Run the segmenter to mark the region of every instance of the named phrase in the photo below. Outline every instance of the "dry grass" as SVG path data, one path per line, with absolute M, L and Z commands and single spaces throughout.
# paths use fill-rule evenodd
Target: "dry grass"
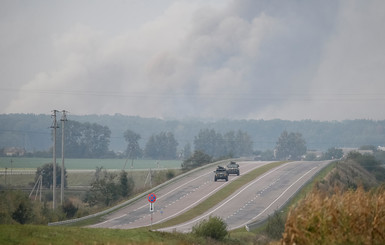
M 354 191 L 347 191 L 343 193 L 339 193 L 328 196 L 316 190 L 290 211 L 285 227 L 285 231 L 283 235 L 282 244 L 385 244 L 385 189 L 380 189 L 374 192 L 367 192 L 361 187 Z

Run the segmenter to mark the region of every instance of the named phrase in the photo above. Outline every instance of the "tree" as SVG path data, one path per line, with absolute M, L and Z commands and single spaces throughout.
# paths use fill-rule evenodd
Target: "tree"
M 117 186 L 114 181 L 116 175 L 112 173 L 108 173 L 106 170 L 101 167 L 96 169 L 94 180 L 91 184 L 91 189 L 87 192 L 85 200 L 90 206 L 93 206 L 101 203 L 108 206 L 118 199 L 120 190 Z
M 183 158 L 186 159 L 190 158 L 192 154 L 191 149 L 191 145 L 192 144 L 188 143 L 184 146 L 183 151 Z
M 141 138 L 141 136 L 133 131 L 131 130 L 126 130 L 124 133 L 124 137 L 127 143 L 128 143 L 126 151 L 127 159 L 131 159 L 131 167 L 133 167 L 134 159 L 138 159 L 137 158 L 142 156 L 142 151 L 139 145 L 139 142 L 138 142 Z
M 199 223 L 192 228 L 192 231 L 195 235 L 203 237 L 209 237 L 216 240 L 223 240 L 226 236 L 228 234 L 227 229 L 227 225 L 222 218 L 216 216 L 212 217 L 210 216 L 208 220 L 204 220 Z
M 253 152 L 253 143 L 250 136 L 247 133 L 240 130 L 238 130 L 235 140 L 236 144 L 236 155 L 234 155 L 239 157 L 242 156 L 250 156 Z
M 220 133 L 216 133 L 214 129 L 204 129 L 199 132 L 198 136 L 195 136 L 194 141 L 194 147 L 195 151 L 198 151 L 203 152 L 213 157 L 217 158 L 226 155 L 226 151 L 224 142 L 225 142 L 223 137 Z
M 189 158 L 185 160 L 182 164 L 182 169 L 185 170 L 189 170 L 203 165 L 212 162 L 212 157 L 208 155 L 203 152 L 199 151 L 195 151 L 193 155 Z
M 41 174 L 42 176 L 42 185 L 47 188 L 51 188 L 51 187 L 53 183 L 53 163 L 48 163 L 41 166 L 43 167 L 38 167 L 35 176 L 35 182 L 37 181 L 40 176 Z M 56 165 L 56 181 L 57 187 L 61 186 L 61 167 L 58 165 Z M 67 185 L 67 173 L 65 167 L 64 170 L 64 178 L 65 176 L 64 183 L 65 188 Z
M 323 154 L 323 158 L 326 160 L 336 159 L 340 159 L 343 155 L 343 153 L 342 149 L 338 149 L 334 147 L 333 148 L 329 148 L 326 153 Z
M 91 184 L 91 188 L 86 194 L 85 201 L 91 206 L 101 204 L 109 206 L 122 197 L 126 197 L 132 194 L 134 186 L 134 182 L 132 178 L 128 178 L 126 172 L 122 171 L 119 176 L 119 180 L 116 181 L 117 174 L 107 172 L 103 167 L 99 167 L 101 168 L 96 168 L 94 179 Z
M 276 144 L 276 158 L 279 159 L 283 160 L 290 159 L 297 160 L 301 158 L 301 156 L 305 154 L 307 150 L 306 143 L 301 134 L 299 133 L 292 133 L 294 132 L 289 133 L 285 130 L 280 136 Z
M 23 199 L 25 200 L 21 200 L 17 208 L 12 214 L 12 218 L 16 221 L 21 224 L 24 224 L 28 222 L 32 217 L 33 212 L 32 211 L 32 205 L 28 199 Z
M 145 147 L 145 155 L 150 158 L 155 159 L 175 159 L 176 157 L 177 148 L 178 144 L 172 132 L 161 132 L 161 133 L 157 135 L 153 134 L 149 139 Z
M 133 131 L 131 130 L 126 130 L 124 133 L 124 137 L 127 143 L 128 143 L 126 151 L 127 156 L 131 159 L 135 159 L 142 156 L 142 151 L 139 145 L 139 141 L 141 138 L 141 136 Z
M 223 135 L 225 152 L 228 154 L 226 155 L 239 156 L 237 150 L 238 150 L 236 137 L 234 131 L 230 131 Z
M 81 123 L 76 121 L 68 120 L 66 124 L 64 131 L 65 137 L 65 153 L 67 157 L 82 158 L 95 158 L 107 156 L 109 153 L 109 147 L 111 132 L 107 126 L 103 126 L 99 124 L 93 123 Z M 56 152 L 61 155 L 61 147 L 59 143 L 57 146 Z M 61 132 L 59 129 L 58 134 L 57 141 L 61 143 Z
M 62 206 L 62 209 L 64 213 L 65 213 L 67 218 L 71 218 L 75 216 L 76 212 L 78 211 L 78 207 L 75 207 L 75 206 L 72 201 L 71 201 L 67 199 Z
M 134 187 L 134 182 L 132 178 L 133 177 L 128 178 L 127 172 L 123 170 L 120 174 L 119 177 L 120 189 L 120 193 L 122 197 L 127 197 L 132 194 Z

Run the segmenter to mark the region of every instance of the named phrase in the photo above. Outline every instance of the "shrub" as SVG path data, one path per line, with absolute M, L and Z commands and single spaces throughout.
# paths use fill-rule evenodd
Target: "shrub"
M 196 235 L 202 237 L 208 237 L 212 238 L 216 240 L 223 240 L 226 236 L 228 234 L 227 229 L 227 224 L 219 217 L 212 217 L 210 216 L 208 220 L 204 220 L 199 223 L 192 228 L 192 232 Z
M 312 193 L 294 208 L 289 213 L 285 227 L 285 231 L 281 243 L 284 244 L 385 244 L 385 191 L 382 189 L 372 192 L 365 192 L 363 188 L 359 187 L 356 191 L 351 190 L 340 194 L 335 194 L 329 197 L 325 197 L 324 193 L 316 191 Z
M 275 211 L 273 215 L 268 217 L 267 224 L 265 231 L 268 237 L 275 239 L 277 239 L 281 238 L 285 228 L 285 220 L 282 213 L 283 212 Z
M 2 224 L 13 223 L 17 222 L 21 224 L 30 223 L 32 220 L 33 216 L 32 203 L 26 194 L 21 191 L 7 190 L 0 192 L 0 223 Z
M 75 206 L 72 201 L 71 201 L 67 199 L 62 206 L 62 210 L 66 215 L 67 218 L 71 218 L 75 216 L 75 215 L 78 210 L 77 206 L 76 208 Z
M 199 151 L 195 151 L 193 155 L 189 158 L 185 160 L 182 164 L 182 169 L 186 171 L 186 170 L 190 170 L 194 168 L 196 168 L 208 163 L 212 162 L 212 157 L 208 155 L 203 152 Z
M 175 171 L 172 170 L 168 170 L 166 174 L 166 178 L 169 180 L 175 177 Z

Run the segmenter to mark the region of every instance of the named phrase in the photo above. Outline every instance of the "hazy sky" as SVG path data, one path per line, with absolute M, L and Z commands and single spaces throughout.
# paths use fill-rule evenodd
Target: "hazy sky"
M 294 120 L 308 119 L 319 120 L 368 119 L 385 120 L 385 1 L 381 0 L 267 1 L 249 0 L 107 0 L 65 0 L 60 1 L 48 0 L 0 0 L 0 113 L 37 113 L 50 114 L 53 109 L 66 110 L 73 114 L 121 114 L 148 117 L 171 118 L 204 118 L 271 119 L 276 118 Z

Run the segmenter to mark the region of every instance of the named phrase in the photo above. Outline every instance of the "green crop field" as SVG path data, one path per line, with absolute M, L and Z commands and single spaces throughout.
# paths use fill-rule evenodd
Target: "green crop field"
M 121 169 L 130 170 L 132 164 L 131 160 L 123 159 L 65 159 L 65 169 L 84 170 L 93 170 L 97 167 L 102 167 L 106 169 Z M 0 170 L 9 169 L 35 169 L 47 163 L 53 162 L 52 158 L 38 158 L 16 157 L 0 157 Z M 133 164 L 132 169 L 136 170 L 153 169 L 173 169 L 180 168 L 182 161 L 178 160 L 141 160 L 134 160 Z M 61 158 L 57 158 L 56 163 L 60 165 L 62 160 Z

